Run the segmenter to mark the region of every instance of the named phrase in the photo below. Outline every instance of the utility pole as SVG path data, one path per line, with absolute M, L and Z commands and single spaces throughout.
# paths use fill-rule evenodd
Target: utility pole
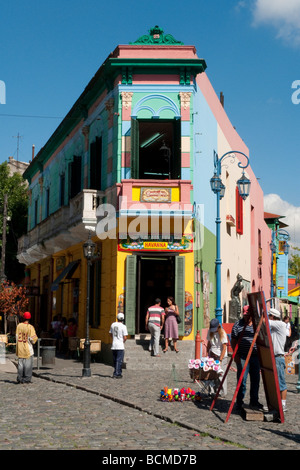
M 0 282 L 4 282 L 6 280 L 5 269 L 5 260 L 6 240 L 6 235 L 7 215 L 7 203 L 8 201 L 7 194 L 4 194 L 3 216 L 3 222 L 2 243 L 1 264 L 0 278 Z
M 17 161 L 19 161 L 19 144 L 20 140 L 22 137 L 21 135 L 20 137 L 19 131 L 17 135 L 18 136 L 14 136 L 12 137 L 17 138 Z

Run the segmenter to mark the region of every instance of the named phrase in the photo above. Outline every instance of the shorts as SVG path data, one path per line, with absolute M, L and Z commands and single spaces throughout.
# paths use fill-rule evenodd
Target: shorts
M 279 387 L 280 391 L 283 391 L 287 389 L 287 387 L 285 377 L 285 360 L 283 356 L 276 356 L 275 359 L 277 370 L 278 375 Z

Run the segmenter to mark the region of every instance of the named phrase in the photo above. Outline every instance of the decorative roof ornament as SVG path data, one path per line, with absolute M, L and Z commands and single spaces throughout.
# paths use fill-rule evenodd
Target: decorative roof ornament
M 151 28 L 149 32 L 151 34 L 147 35 L 144 35 L 139 38 L 134 42 L 129 43 L 131 44 L 140 45 L 151 45 L 155 44 L 162 45 L 183 45 L 183 42 L 179 41 L 178 41 L 170 34 L 163 34 L 164 32 L 160 27 L 156 25 L 155 27 Z

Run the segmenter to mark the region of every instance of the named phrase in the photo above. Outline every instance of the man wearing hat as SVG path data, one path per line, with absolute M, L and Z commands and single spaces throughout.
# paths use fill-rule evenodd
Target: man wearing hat
M 281 315 L 279 311 L 275 308 L 271 308 L 268 312 L 269 319 L 269 323 L 275 358 L 275 360 L 278 376 L 279 386 L 282 404 L 282 408 L 284 412 L 287 411 L 286 402 L 287 393 L 287 389 L 285 377 L 285 365 L 284 350 L 286 339 L 286 325 L 281 319 Z
M 231 333 L 231 344 L 233 351 L 235 348 L 241 336 L 241 340 L 234 360 L 237 366 L 237 382 L 238 382 L 244 367 L 246 359 L 254 338 L 254 330 L 249 310 L 249 306 L 243 306 L 243 317 L 234 324 Z M 244 373 L 243 379 L 238 392 L 236 403 L 236 409 L 241 410 L 243 406 L 246 389 L 246 384 L 248 373 L 250 377 L 250 406 L 256 409 L 262 409 L 263 405 L 258 401 L 260 380 L 260 365 L 258 356 L 256 343 L 255 343 L 248 363 Z
M 16 354 L 18 358 L 18 369 L 17 382 L 25 384 L 30 383 L 32 378 L 33 360 L 34 351 L 32 345 L 36 343 L 37 339 L 35 328 L 31 325 L 29 323 L 31 316 L 30 312 L 25 312 L 23 316 L 23 322 L 18 324 L 16 331 Z
M 117 316 L 117 321 L 113 323 L 110 328 L 109 332 L 112 338 L 112 344 L 111 348 L 113 355 L 114 369 L 113 378 L 122 378 L 122 366 L 124 358 L 125 347 L 124 345 L 128 335 L 127 328 L 123 323 L 124 319 L 124 314 L 120 312 Z

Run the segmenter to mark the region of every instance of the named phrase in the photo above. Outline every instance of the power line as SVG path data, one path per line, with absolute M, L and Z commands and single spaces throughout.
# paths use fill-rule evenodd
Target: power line
M 8 114 L 4 114 L 0 113 L 0 116 L 7 117 L 12 117 L 29 118 L 33 118 L 50 119 L 62 119 L 62 117 L 54 116 L 49 116 L 31 115 L 26 115 Z

